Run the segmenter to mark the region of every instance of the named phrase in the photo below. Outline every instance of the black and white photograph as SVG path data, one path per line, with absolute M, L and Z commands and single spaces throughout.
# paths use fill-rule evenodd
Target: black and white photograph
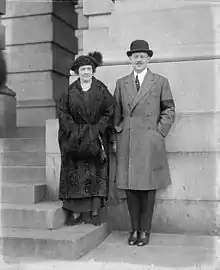
M 216 270 L 220 270 L 220 0 L 0 0 L 0 270 Z

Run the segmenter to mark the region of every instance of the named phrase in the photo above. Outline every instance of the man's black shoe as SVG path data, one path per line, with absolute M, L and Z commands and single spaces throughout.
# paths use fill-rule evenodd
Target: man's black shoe
M 139 234 L 139 237 L 137 241 L 137 246 L 139 246 L 139 247 L 147 245 L 149 243 L 149 239 L 150 235 L 148 232 L 141 231 Z
M 136 245 L 136 244 L 138 240 L 138 232 L 139 231 L 135 230 L 131 232 L 129 237 L 128 240 L 128 244 L 131 245 Z

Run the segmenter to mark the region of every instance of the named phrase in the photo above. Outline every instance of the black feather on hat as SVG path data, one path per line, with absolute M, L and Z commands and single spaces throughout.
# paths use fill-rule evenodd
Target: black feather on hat
M 91 52 L 87 55 L 89 56 L 94 60 L 95 60 L 96 67 L 101 66 L 103 63 L 103 58 L 101 53 L 97 51 L 93 51 L 95 52 Z
M 97 51 L 93 51 L 95 52 L 91 52 L 87 55 L 82 55 L 78 57 L 74 61 L 72 66 L 71 69 L 72 70 L 76 73 L 78 73 L 78 71 L 81 66 L 90 65 L 92 66 L 94 71 L 97 67 L 102 65 L 103 61 L 103 58 L 101 53 Z

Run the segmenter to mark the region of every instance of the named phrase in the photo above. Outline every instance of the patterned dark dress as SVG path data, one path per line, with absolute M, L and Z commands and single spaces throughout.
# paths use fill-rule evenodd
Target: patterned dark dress
M 113 96 L 109 92 L 106 86 L 100 81 L 93 77 L 91 87 L 88 91 L 84 92 L 81 87 L 79 79 L 74 82 L 62 95 L 58 103 L 59 133 L 58 135 L 61 154 L 61 163 L 60 182 L 59 197 L 63 202 L 63 207 L 75 212 L 86 212 L 95 210 L 105 205 L 108 196 L 109 182 L 109 165 L 108 161 L 103 164 L 100 161 L 99 152 L 100 154 L 100 143 L 97 135 L 101 135 L 107 154 L 109 154 L 109 142 L 111 134 L 114 108 L 115 101 Z

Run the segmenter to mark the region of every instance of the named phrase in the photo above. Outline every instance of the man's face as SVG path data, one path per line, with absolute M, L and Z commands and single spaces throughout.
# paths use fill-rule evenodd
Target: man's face
M 150 59 L 150 58 L 147 53 L 143 52 L 136 52 L 138 53 L 134 53 L 129 57 L 131 64 L 132 65 L 134 70 L 138 73 L 142 72 L 143 70 L 147 68 L 147 65 Z
M 78 71 L 79 75 L 81 81 L 86 82 L 87 82 L 91 81 L 93 74 L 93 70 L 91 65 L 83 65 L 85 66 L 81 66 Z

